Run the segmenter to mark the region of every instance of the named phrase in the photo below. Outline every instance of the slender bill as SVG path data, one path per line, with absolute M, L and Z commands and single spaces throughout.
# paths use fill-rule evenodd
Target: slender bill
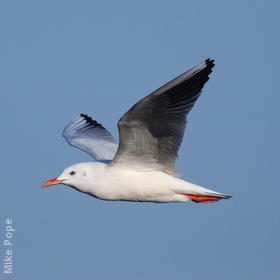
M 64 180 L 58 180 L 57 178 L 53 178 L 55 179 L 52 179 L 43 184 L 42 187 L 48 187 L 53 185 L 62 184 Z

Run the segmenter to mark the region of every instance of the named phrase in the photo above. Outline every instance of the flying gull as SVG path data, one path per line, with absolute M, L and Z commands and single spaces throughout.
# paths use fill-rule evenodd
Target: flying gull
M 119 145 L 110 133 L 102 125 L 85 114 L 81 114 L 78 118 L 72 121 L 63 131 L 63 136 L 70 145 L 78 148 L 90 154 L 97 161 L 76 164 L 66 168 L 57 178 L 47 181 L 42 187 L 47 187 L 58 184 L 67 185 L 79 191 L 100 199 L 109 200 L 152 202 L 184 202 L 188 201 L 201 202 L 213 202 L 230 197 L 230 196 L 190 183 L 178 177 L 174 167 L 180 145 L 182 141 L 186 125 L 186 117 L 201 93 L 204 85 L 208 80 L 214 66 L 214 60 L 208 59 L 184 73 L 158 89 L 138 102 L 127 112 L 121 118 L 118 123 L 119 135 Z

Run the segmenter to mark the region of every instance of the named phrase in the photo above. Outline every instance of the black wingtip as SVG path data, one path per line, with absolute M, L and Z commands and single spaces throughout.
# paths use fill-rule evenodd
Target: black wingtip
M 100 128 L 105 129 L 102 125 L 103 124 L 98 123 L 97 121 L 92 119 L 91 117 L 86 114 L 81 113 L 80 116 L 85 119 L 88 124 L 93 125 Z
M 215 66 L 215 62 L 214 59 L 211 59 L 209 58 L 205 60 L 205 62 L 208 68 L 209 67 L 211 69 Z

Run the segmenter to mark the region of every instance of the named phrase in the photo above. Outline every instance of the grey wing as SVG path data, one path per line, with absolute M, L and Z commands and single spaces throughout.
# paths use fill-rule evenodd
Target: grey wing
M 177 157 L 179 148 L 182 141 L 186 124 L 186 116 L 189 112 L 200 95 L 204 85 L 208 80 L 214 66 L 214 60 L 207 59 L 200 64 L 179 76 L 141 100 L 132 107 L 120 120 L 118 124 L 120 139 L 118 150 L 112 162 L 113 164 L 124 165 L 139 169 L 150 169 L 161 170 L 172 175 L 176 175 L 174 164 Z
M 104 160 L 105 161 L 112 160 L 117 150 L 118 146 L 115 140 L 109 132 L 99 123 L 94 120 L 90 117 L 82 113 L 80 116 L 68 124 L 63 131 L 62 135 L 65 139 L 70 145 L 78 148 L 88 153 L 96 159 L 100 161 Z

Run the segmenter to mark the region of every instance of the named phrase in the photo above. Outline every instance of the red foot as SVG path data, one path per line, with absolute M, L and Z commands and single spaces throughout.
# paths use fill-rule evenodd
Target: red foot
M 218 201 L 219 199 L 218 197 L 208 196 L 204 196 L 189 194 L 184 194 L 193 201 L 197 203 L 201 203 L 214 202 Z

